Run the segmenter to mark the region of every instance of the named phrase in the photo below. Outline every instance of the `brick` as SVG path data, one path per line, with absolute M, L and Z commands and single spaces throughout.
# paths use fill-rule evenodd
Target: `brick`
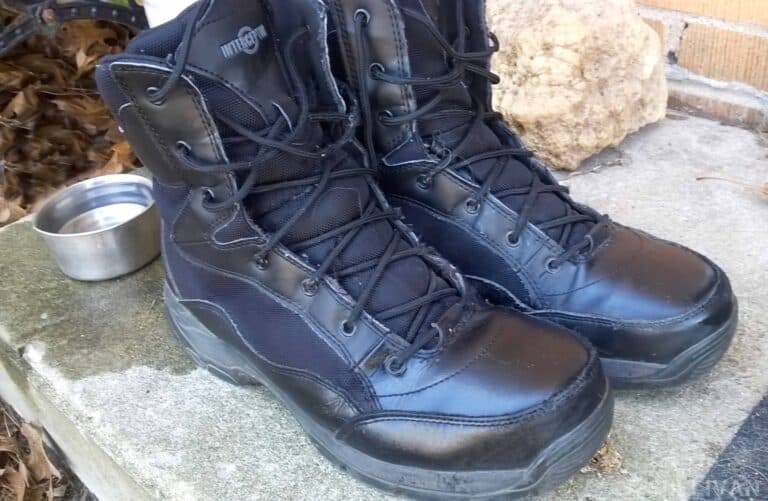
M 649 6 L 691 13 L 726 20 L 768 26 L 768 0 L 639 0 L 639 3 Z
M 762 36 L 730 31 L 702 24 L 690 24 L 684 32 L 677 60 L 681 66 L 695 73 L 720 80 L 745 82 L 759 89 L 768 90 L 768 36 Z

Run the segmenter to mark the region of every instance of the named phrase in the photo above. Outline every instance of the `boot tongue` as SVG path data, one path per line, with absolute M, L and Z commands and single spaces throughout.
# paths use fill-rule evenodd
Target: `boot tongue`
M 296 103 L 290 96 L 291 85 L 285 75 L 271 19 L 264 2 L 257 0 L 212 0 L 203 17 L 198 23 L 191 44 L 189 63 L 208 73 L 211 77 L 225 82 L 244 96 L 260 116 L 262 124 L 252 123 L 247 125 L 262 127 L 273 123 L 283 112 L 293 119 L 297 111 Z
M 461 149 L 456 149 L 470 127 L 473 119 L 444 117 L 437 119 L 422 119 L 419 123 L 419 131 L 426 144 L 434 143 L 451 148 L 459 158 L 467 158 L 480 153 L 496 150 L 505 147 L 491 128 L 483 122 L 473 130 L 471 139 L 465 142 Z M 405 13 L 404 22 L 412 71 L 416 77 L 434 77 L 444 75 L 452 70 L 448 55 L 422 23 Z M 478 162 L 468 167 L 461 173 L 479 183 L 483 182 L 500 162 L 506 162 L 505 168 L 493 188 L 494 192 L 531 186 L 535 174 L 525 165 L 516 159 L 509 157 Z M 397 0 L 401 9 L 413 11 L 427 17 L 449 42 L 453 43 L 459 35 L 458 30 L 456 0 Z M 416 86 L 414 90 L 419 106 L 423 106 L 435 97 L 437 91 L 442 94 L 442 102 L 435 111 L 458 109 L 474 110 L 474 105 L 468 85 L 458 84 L 448 88 L 438 89 L 434 87 Z M 568 205 L 559 195 L 551 193 L 540 194 L 531 214 L 531 223 L 537 224 L 560 218 L 568 213 Z M 579 223 L 574 226 L 566 245 L 572 245 L 581 240 L 591 229 L 592 224 Z M 514 210 L 521 211 L 527 196 L 511 195 L 500 200 Z M 545 232 L 555 240 L 560 240 L 564 227 L 550 229 Z

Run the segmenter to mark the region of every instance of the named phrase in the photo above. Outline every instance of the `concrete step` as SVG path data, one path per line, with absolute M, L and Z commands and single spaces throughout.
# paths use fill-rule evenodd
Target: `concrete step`
M 88 486 L 103 500 L 168 499 L 172 500 L 323 499 L 380 499 L 385 496 L 332 467 L 311 445 L 292 417 L 263 387 L 242 388 L 229 385 L 194 367 L 173 339 L 163 319 L 161 299 L 163 272 L 158 262 L 129 277 L 101 284 L 76 283 L 64 277 L 57 269 L 27 220 L 0 230 L 0 394 L 27 418 L 42 424 Z M 755 134 L 697 118 L 677 117 L 641 131 L 617 148 L 596 158 L 568 181 L 577 197 L 611 214 L 618 220 L 692 246 L 720 263 L 729 272 L 741 301 L 741 326 L 732 351 L 711 375 L 685 387 L 657 392 L 623 392 L 618 395 L 616 421 L 607 461 L 594 471 L 580 474 L 548 499 L 688 499 L 768 388 L 768 320 L 768 287 L 764 284 L 768 262 L 768 201 L 731 184 L 695 181 L 696 176 L 710 174 L 762 182 L 768 181 L 768 150 Z

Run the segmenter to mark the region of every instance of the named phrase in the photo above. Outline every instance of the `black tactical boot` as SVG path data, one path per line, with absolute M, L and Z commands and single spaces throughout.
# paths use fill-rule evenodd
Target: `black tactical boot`
M 403 208 L 407 221 L 429 243 L 473 280 L 490 300 L 563 325 L 582 333 L 599 349 L 607 374 L 620 384 L 661 385 L 677 383 L 707 371 L 726 353 L 737 323 L 737 305 L 725 273 L 707 259 L 691 251 L 615 223 L 569 198 L 568 192 L 529 154 L 491 106 L 491 85 L 499 78 L 489 71 L 490 58 L 499 43 L 486 27 L 484 2 L 473 0 L 331 0 L 341 48 L 338 54 L 350 81 L 361 95 L 367 146 L 375 150 L 383 187 L 392 204 Z
M 154 172 L 156 200 L 163 219 L 164 261 L 167 273 L 166 306 L 174 331 L 196 361 L 234 383 L 264 383 L 293 413 L 316 444 L 330 459 L 379 486 L 420 496 L 441 498 L 522 494 L 562 481 L 588 460 L 604 439 L 611 421 L 612 401 L 595 351 L 566 329 L 519 314 L 486 306 L 448 263 L 421 245 L 388 204 L 374 181 L 375 170 L 354 138 L 358 123 L 356 106 L 348 106 L 331 75 L 326 39 L 326 11 L 317 0 L 216 0 L 195 4 L 175 21 L 139 35 L 123 55 L 102 61 L 97 76 L 101 91 L 139 157 Z

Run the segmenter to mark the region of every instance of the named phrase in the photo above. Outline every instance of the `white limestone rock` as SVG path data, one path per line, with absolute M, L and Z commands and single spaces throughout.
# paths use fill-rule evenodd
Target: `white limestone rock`
M 491 28 L 499 37 L 501 50 L 494 59 L 494 69 L 502 78 L 502 83 L 495 90 L 495 105 L 522 137 L 524 143 L 549 165 L 555 168 L 573 170 L 585 159 L 608 147 L 616 145 L 629 134 L 665 116 L 668 94 L 661 43 L 656 32 L 641 19 L 632 0 L 488 0 L 488 12 Z

